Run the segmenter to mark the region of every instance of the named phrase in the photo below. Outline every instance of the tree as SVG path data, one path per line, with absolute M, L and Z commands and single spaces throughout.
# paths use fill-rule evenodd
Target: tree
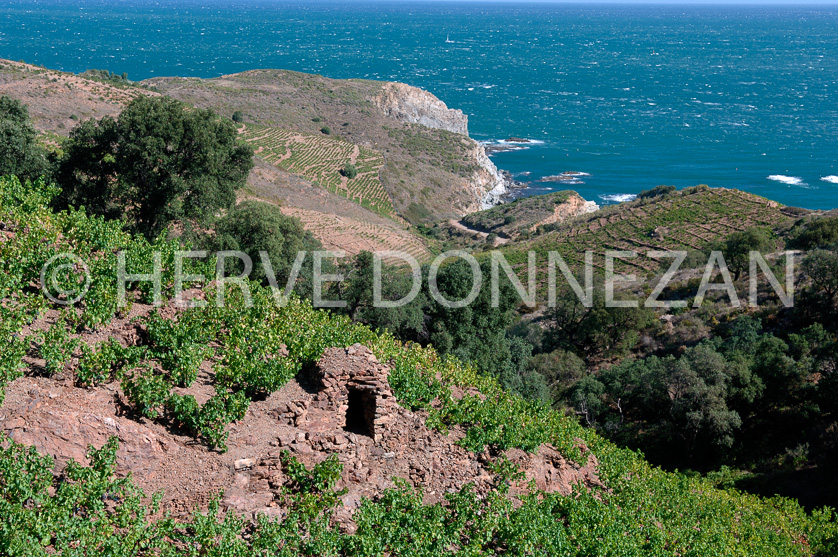
M 586 307 L 579 299 L 573 290 L 566 288 L 557 293 L 557 306 L 549 310 L 547 316 L 553 323 L 545 332 L 542 351 L 551 351 L 557 348 L 574 351 L 584 358 L 588 359 L 606 355 L 623 355 L 637 344 L 641 332 L 655 324 L 655 314 L 651 309 L 643 307 L 607 307 L 603 293 L 595 292 L 592 307 Z
M 243 111 L 237 110 L 235 111 L 234 111 L 231 118 L 233 122 L 240 123 L 244 122 L 244 116 L 242 112 Z
M 24 180 L 34 180 L 48 172 L 48 165 L 46 151 L 36 143 L 36 131 L 30 120 L 27 107 L 19 101 L 4 95 L 0 97 L 0 175 L 15 175 Z
M 734 274 L 734 280 L 738 280 L 742 272 L 750 266 L 750 251 L 757 251 L 763 253 L 773 249 L 773 244 L 766 230 L 757 227 L 753 227 L 743 231 L 732 233 L 725 241 L 723 247 L 723 251 L 726 262 Z
M 374 257 L 370 251 L 362 251 L 352 260 L 342 266 L 341 271 L 344 276 L 344 281 L 335 284 L 340 290 L 340 298 L 347 303 L 346 311 L 352 320 L 364 323 L 375 329 L 378 328 L 388 330 L 402 340 L 417 340 L 424 329 L 424 315 L 423 310 L 426 300 L 422 293 L 405 305 L 391 308 L 377 307 L 374 303 Z M 394 301 L 402 299 L 410 293 L 413 283 L 413 276 L 402 269 L 381 262 L 381 292 L 382 300 Z
M 544 378 L 555 399 L 560 399 L 584 376 L 586 369 L 584 361 L 572 352 L 556 348 L 553 352 L 537 354 L 530 359 L 530 368 Z
M 322 249 L 321 245 L 309 232 L 305 231 L 299 219 L 284 215 L 278 207 L 264 202 L 254 201 L 245 201 L 235 207 L 217 221 L 214 237 L 208 240 L 209 247 L 215 250 L 229 250 L 246 252 L 253 262 L 253 269 L 249 277 L 267 284 L 267 275 L 260 256 L 261 251 L 266 252 L 280 289 L 284 288 L 298 252 Z M 224 271 L 229 275 L 237 275 L 243 271 L 242 264 L 238 258 L 228 258 L 227 262 L 228 268 Z M 310 279 L 311 255 L 307 255 L 307 264 L 301 271 L 302 282 Z
M 794 247 L 805 250 L 810 250 L 814 248 L 831 246 L 838 243 L 838 217 L 820 217 L 805 224 L 799 224 L 792 230 L 791 234 L 792 238 L 789 243 Z
M 427 312 L 430 325 L 429 335 L 431 343 L 444 354 L 450 352 L 467 361 L 473 361 L 483 370 L 495 374 L 510 357 L 505 332 L 512 322 L 513 312 L 519 300 L 514 289 L 501 273 L 498 283 L 498 307 L 493 307 L 488 281 L 480 290 L 473 302 L 463 307 L 447 307 L 435 301 L 430 302 Z M 474 279 L 470 265 L 462 259 L 457 259 L 452 262 L 441 266 L 437 278 L 438 293 L 445 299 L 455 301 L 465 299 L 472 290 Z M 480 271 L 483 277 L 491 277 L 489 262 L 483 262 Z M 426 283 L 425 290 L 429 300 L 435 300 Z
M 649 190 L 645 190 L 639 193 L 637 198 L 644 199 L 649 199 L 661 196 L 667 195 L 676 191 L 676 186 L 660 185 Z
M 838 295 L 838 254 L 833 252 L 820 249 L 816 249 L 807 256 L 803 262 L 803 270 L 812 280 L 814 284 L 826 297 L 831 305 L 834 304 L 835 300 Z
M 210 226 L 219 210 L 231 208 L 235 202 L 235 192 L 244 185 L 252 164 L 252 149 L 238 142 L 234 124 L 228 120 L 220 119 L 210 110 L 188 109 L 173 99 L 141 96 L 131 102 L 116 120 L 106 117 L 98 121 L 84 122 L 73 130 L 59 169 L 58 178 L 63 191 L 58 204 L 65 206 L 85 206 L 88 212 L 124 219 L 130 229 L 153 238 L 174 222 L 191 221 L 200 226 Z
M 500 274 L 498 284 L 498 303 L 493 305 L 491 290 L 486 280 L 473 302 L 463 307 L 447 307 L 434 299 L 427 280 L 424 285 L 424 290 L 429 302 L 426 312 L 427 336 L 433 346 L 442 354 L 450 353 L 465 361 L 473 362 L 480 371 L 496 377 L 504 388 L 535 400 L 549 401 L 549 391 L 543 378 L 529 369 L 532 345 L 520 336 L 507 334 L 507 328 L 513 323 L 514 311 L 520 301 L 514 288 L 505 275 Z M 461 258 L 440 267 L 437 279 L 438 293 L 445 299 L 452 301 L 464 300 L 472 290 L 474 279 L 470 265 Z M 490 261 L 484 261 L 480 266 L 482 277 L 491 277 Z
M 342 170 L 342 174 L 349 179 L 353 179 L 357 176 L 358 172 L 357 167 L 351 163 L 347 163 Z

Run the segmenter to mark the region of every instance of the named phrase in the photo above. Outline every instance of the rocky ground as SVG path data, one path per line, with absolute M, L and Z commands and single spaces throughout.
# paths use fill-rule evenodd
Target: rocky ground
M 374 498 L 398 477 L 423 490 L 426 503 L 442 501 L 445 495 L 471 483 L 479 494 L 494 489 L 494 477 L 487 466 L 494 455 L 473 453 L 456 444 L 463 434 L 457 427 L 445 434 L 425 426 L 426 414 L 399 407 L 388 386 L 389 366 L 378 361 L 366 347 L 329 348 L 312 371 L 305 372 L 263 400 L 253 401 L 244 419 L 231 425 L 226 454 L 211 450 L 162 421 L 152 420 L 134 414 L 117 382 L 87 389 L 73 386 L 73 360 L 63 372 L 50 378 L 42 375 L 43 362 L 29 356 L 30 373 L 8 385 L 6 399 L 0 410 L 0 429 L 11 438 L 55 457 L 58 474 L 70 458 L 84 463 L 87 446 L 101 447 L 111 435 L 120 439 L 117 466 L 119 475 L 131 474 L 147 495 L 163 491 L 162 509 L 176 516 L 190 514 L 194 508 L 204 508 L 219 491 L 224 491 L 223 505 L 251 518 L 260 513 L 272 516 L 283 514 L 281 489 L 287 484 L 280 462 L 281 451 L 288 451 L 309 467 L 335 454 L 344 466 L 337 488 L 348 489 L 334 518 L 347 529 L 352 530 L 351 516 L 363 498 Z M 582 465 L 565 460 L 553 447 L 545 445 L 532 455 L 516 449 L 505 453 L 526 475 L 510 489 L 512 498 L 525 490 L 528 482 L 534 480 L 539 489 L 568 494 L 578 484 L 593 488 L 600 488 L 593 454 Z M 112 336 L 124 344 L 143 342 L 143 328 L 129 320 L 151 309 L 136 303 L 130 316 L 113 322 L 105 331 L 79 337 L 90 344 Z M 212 368 L 207 361 L 194 385 L 177 392 L 194 395 L 201 404 L 212 395 Z M 372 397 L 360 406 L 349 392 L 361 389 Z M 48 326 L 56 316 L 49 314 L 33 326 L 37 329 Z M 171 319 L 178 310 L 167 306 L 163 314 Z

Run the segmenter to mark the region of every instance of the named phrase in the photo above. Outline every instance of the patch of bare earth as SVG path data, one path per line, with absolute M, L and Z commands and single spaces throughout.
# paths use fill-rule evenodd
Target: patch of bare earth
M 34 125 L 38 130 L 66 136 L 79 121 L 93 118 L 97 119 L 107 116 L 116 117 L 128 102 L 139 95 L 157 95 L 157 93 L 130 86 L 121 87 L 85 78 L 69 73 L 46 69 L 28 64 L 6 60 L 0 60 L 0 94 L 7 95 L 19 100 L 27 105 Z

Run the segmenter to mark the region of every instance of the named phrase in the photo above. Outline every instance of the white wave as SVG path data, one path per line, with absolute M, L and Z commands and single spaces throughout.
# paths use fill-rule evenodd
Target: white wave
M 520 147 L 526 145 L 537 145 L 544 144 L 543 140 L 530 139 L 526 138 L 520 138 L 525 141 L 511 141 L 507 139 L 490 140 L 485 142 L 485 144 L 490 144 L 516 146 Z
M 838 184 L 838 176 L 836 175 L 828 175 L 830 176 L 825 176 L 821 178 L 821 180 L 827 182 L 835 184 Z
M 806 185 L 801 177 L 790 176 L 782 175 L 768 175 L 767 179 L 775 181 L 789 185 L 801 186 Z
M 626 202 L 631 201 L 637 198 L 637 195 L 633 194 L 603 194 L 598 196 L 598 197 L 604 201 L 618 203 Z

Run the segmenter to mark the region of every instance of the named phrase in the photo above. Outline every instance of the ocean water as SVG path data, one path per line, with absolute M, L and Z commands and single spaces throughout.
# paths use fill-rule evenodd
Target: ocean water
M 524 148 L 492 155 L 496 164 L 530 185 L 529 194 L 570 187 L 600 204 L 620 201 L 661 183 L 683 187 L 701 183 L 742 189 L 791 205 L 817 209 L 838 208 L 838 6 L 649 6 L 401 1 L 284 2 L 277 0 L 121 0 L 0 0 L 0 56 L 73 72 L 94 68 L 127 73 L 132 80 L 169 75 L 209 77 L 256 68 L 284 68 L 340 78 L 356 77 L 400 81 L 422 87 L 469 115 L 471 136 L 493 144 L 512 136 L 532 139 Z M 569 171 L 586 172 L 572 186 L 538 181 L 543 177 Z

